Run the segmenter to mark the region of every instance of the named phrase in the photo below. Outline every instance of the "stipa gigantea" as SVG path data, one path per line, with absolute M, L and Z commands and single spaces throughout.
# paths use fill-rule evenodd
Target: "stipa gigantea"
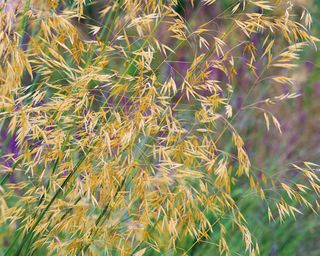
M 239 63 L 243 62 L 252 85 L 247 97 L 253 98 L 257 86 L 269 79 L 278 84 L 291 84 L 290 72 L 295 67 L 299 52 L 308 44 L 314 44 L 318 40 L 309 33 L 311 18 L 304 8 L 301 14 L 302 25 L 295 17 L 293 6 L 284 1 L 243 1 L 232 4 L 221 12 L 217 1 L 189 1 L 194 15 L 208 8 L 219 13 L 197 20 L 182 13 L 176 1 L 118 1 L 101 4 L 79 1 L 46 7 L 39 1 L 26 1 L 23 9 L 15 9 L 13 26 L 7 26 L 1 35 L 1 55 L 4 61 L 1 67 L 1 121 L 9 139 L 3 143 L 4 148 L 12 139 L 14 150 L 3 149 L 2 164 L 6 175 L 2 183 L 2 221 L 10 231 L 16 225 L 14 242 L 7 246 L 6 255 L 34 254 L 43 252 L 78 255 L 84 254 L 115 253 L 121 255 L 163 254 L 168 251 L 188 255 L 200 242 L 211 237 L 219 227 L 219 240 L 215 249 L 221 254 L 231 254 L 225 219 L 231 219 L 234 232 L 241 234 L 244 246 L 242 252 L 252 255 L 259 254 L 258 241 L 254 240 L 241 209 L 235 190 L 243 185 L 267 204 L 266 214 L 272 220 L 301 212 L 291 203 L 296 202 L 316 211 L 316 202 L 308 202 L 304 192 L 319 194 L 319 180 L 315 165 L 306 164 L 306 169 L 296 166 L 307 179 L 296 184 L 278 183 L 268 176 L 258 177 L 254 171 L 245 148 L 245 141 L 233 126 L 239 113 L 233 111 L 232 99 L 236 85 L 234 79 L 238 72 Z M 262 107 L 260 103 L 273 104 L 295 97 L 294 93 L 277 95 L 251 103 L 240 110 L 255 109 L 262 112 L 269 130 L 271 121 L 281 132 L 280 123 L 272 113 Z M 1 10 L 1 24 L 4 25 L 9 13 Z M 270 185 L 278 196 L 275 203 L 271 199 Z M 101 13 L 100 17 L 90 15 L 89 7 Z M 231 151 L 223 146 L 226 140 L 232 144 Z M 180 61 L 182 52 L 186 60 Z

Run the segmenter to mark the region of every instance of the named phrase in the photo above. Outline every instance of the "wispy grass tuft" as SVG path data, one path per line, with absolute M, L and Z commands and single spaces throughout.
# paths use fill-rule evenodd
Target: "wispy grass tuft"
M 310 33 L 312 18 L 306 8 L 280 0 L 202 1 L 143 1 L 138 0 L 100 1 L 26 1 L 18 2 L 6 1 L 0 6 L 0 57 L 2 61 L 0 69 L 0 118 L 2 139 L 1 148 L 0 221 L 8 235 L 1 243 L 5 255 L 103 255 L 195 255 L 210 251 L 220 254 L 259 255 L 260 251 L 259 243 L 268 243 L 255 238 L 256 210 L 271 226 L 308 211 L 317 214 L 319 207 L 318 199 L 320 190 L 319 165 L 306 161 L 291 164 L 285 175 L 279 180 L 266 170 L 253 165 L 258 159 L 250 150 L 246 136 L 241 136 L 243 115 L 249 112 L 255 112 L 267 131 L 283 134 L 281 119 L 272 107 L 297 99 L 300 95 L 295 89 L 294 73 L 299 69 L 300 54 L 320 41 Z M 243 88 L 246 92 L 241 105 L 237 104 L 236 97 Z M 240 82 L 239 76 L 244 77 L 245 85 Z

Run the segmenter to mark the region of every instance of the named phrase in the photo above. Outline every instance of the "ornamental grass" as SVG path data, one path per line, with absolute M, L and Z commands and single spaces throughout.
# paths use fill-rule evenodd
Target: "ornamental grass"
M 281 115 L 275 111 L 277 105 L 288 106 L 300 96 L 294 78 L 301 68 L 300 56 L 306 51 L 315 51 L 319 40 L 311 33 L 312 17 L 307 9 L 300 3 L 282 0 L 196 1 L 161 0 L 73 1 L 6 0 L 0 3 L 0 92 L 1 166 L 0 200 L 1 252 L 6 255 L 259 255 L 263 242 L 256 238 L 253 228 L 261 221 L 265 225 L 284 224 L 288 218 L 302 218 L 305 212 L 319 213 L 320 178 L 318 165 L 306 159 L 281 167 L 287 170 L 279 179 L 266 169 L 258 168 L 251 163 L 257 160 L 255 150 L 266 147 L 260 142 L 253 151 L 246 143 L 246 134 L 241 134 L 241 117 L 250 112 L 256 113 L 254 122 L 264 122 L 263 133 L 272 134 L 277 131 L 280 145 L 282 132 Z M 244 200 L 259 207 L 258 220 L 250 217 L 256 210 L 247 210 L 243 205 Z M 240 105 L 236 101 L 240 88 L 246 88 Z M 210 251 L 199 253 L 199 247 L 210 245 Z M 239 237 L 236 249 L 229 245 L 235 237 Z

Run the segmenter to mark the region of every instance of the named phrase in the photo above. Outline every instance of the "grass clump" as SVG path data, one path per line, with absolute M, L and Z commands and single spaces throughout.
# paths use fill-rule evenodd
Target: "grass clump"
M 243 202 L 250 195 L 261 203 L 263 215 L 271 222 L 283 221 L 287 217 L 302 213 L 303 207 L 315 212 L 318 210 L 319 180 L 319 166 L 309 162 L 292 165 L 293 182 L 273 179 L 266 171 L 254 169 L 246 148 L 245 141 L 236 128 L 238 116 L 245 110 L 253 110 L 261 114 L 267 129 L 276 129 L 281 133 L 281 124 L 269 107 L 298 97 L 291 74 L 297 70 L 299 55 L 308 45 L 314 45 L 319 40 L 310 34 L 311 16 L 307 10 L 285 1 L 186 1 L 118 1 L 30 1 L 15 3 L 7 1 L 1 5 L 0 24 L 3 29 L 0 35 L 1 81 L 0 107 L 1 129 L 6 138 L 2 141 L 1 224 L 7 235 L 2 242 L 4 255 L 60 254 L 65 255 L 162 255 L 166 253 L 176 255 L 188 255 L 195 252 L 201 243 L 207 241 L 218 254 L 232 254 L 229 245 L 234 237 L 241 237 L 242 243 L 235 249 L 239 254 L 259 255 L 259 242 L 251 233 L 252 224 L 243 212 Z M 238 90 L 236 78 L 241 72 L 245 73 L 249 89 L 246 96 L 246 106 L 236 109 L 233 96 Z

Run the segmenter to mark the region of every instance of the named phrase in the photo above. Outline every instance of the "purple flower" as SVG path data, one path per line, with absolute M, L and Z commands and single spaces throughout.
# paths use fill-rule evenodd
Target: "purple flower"
M 314 84 L 314 89 L 317 96 L 320 96 L 320 82 L 316 82 L 318 83 Z

